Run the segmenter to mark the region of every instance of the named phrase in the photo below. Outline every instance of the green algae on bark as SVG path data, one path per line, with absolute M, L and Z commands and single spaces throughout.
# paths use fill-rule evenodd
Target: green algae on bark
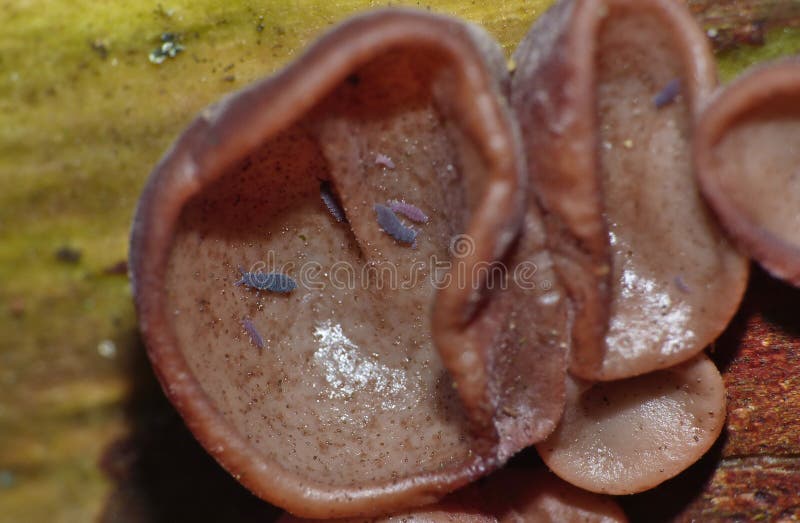
M 784 27 L 772 29 L 765 35 L 765 44 L 760 46 L 740 46 L 719 53 L 717 57 L 720 76 L 721 80 L 726 83 L 730 81 L 747 68 L 752 65 L 776 59 L 781 57 L 794 55 L 800 52 L 800 27 Z

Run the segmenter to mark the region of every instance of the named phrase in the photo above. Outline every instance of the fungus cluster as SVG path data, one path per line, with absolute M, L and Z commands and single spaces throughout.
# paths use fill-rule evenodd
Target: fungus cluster
M 139 201 L 131 238 L 131 268 L 140 326 L 161 385 L 200 443 L 243 485 L 266 500 L 304 518 L 375 517 L 445 521 L 566 520 L 620 521 L 625 517 L 605 494 L 628 494 L 651 488 L 685 469 L 713 445 L 724 424 L 725 398 L 721 376 L 702 350 L 721 333 L 738 307 L 748 278 L 748 261 L 725 235 L 778 275 L 798 283 L 800 242 L 790 206 L 761 206 L 787 186 L 793 195 L 800 147 L 787 147 L 777 137 L 796 137 L 797 115 L 783 109 L 800 99 L 800 68 L 795 61 L 759 71 L 733 85 L 709 104 L 717 82 L 708 43 L 683 4 L 669 0 L 560 0 L 537 21 L 514 53 L 515 70 L 510 74 L 499 46 L 481 29 L 451 18 L 413 10 L 381 10 L 355 17 L 329 32 L 286 69 L 204 110 L 156 167 Z M 533 444 L 552 472 L 500 470 L 512 455 Z

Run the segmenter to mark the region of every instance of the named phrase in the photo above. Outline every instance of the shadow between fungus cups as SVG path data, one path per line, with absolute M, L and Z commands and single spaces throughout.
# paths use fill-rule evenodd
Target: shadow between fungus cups
M 257 495 L 303 518 L 379 516 L 431 503 L 502 466 L 512 454 L 535 443 L 557 475 L 597 492 L 637 492 L 671 477 L 707 451 L 723 425 L 724 397 L 714 364 L 698 353 L 723 330 L 739 303 L 747 278 L 747 261 L 729 246 L 698 195 L 687 148 L 697 112 L 715 84 L 711 60 L 704 39 L 683 5 L 669 0 L 560 1 L 536 23 L 515 54 L 517 73 L 510 79 L 500 48 L 480 29 L 450 18 L 409 10 L 384 10 L 358 16 L 332 30 L 286 69 L 202 111 L 154 170 L 140 199 L 131 236 L 131 272 L 139 321 L 151 361 L 165 391 L 199 441 L 236 478 Z M 635 437 L 644 426 L 660 445 L 633 455 L 607 437 Z M 584 410 L 606 389 L 616 399 L 593 413 Z M 593 465 L 585 450 L 604 452 L 595 476 L 580 471 Z M 583 381 L 631 378 L 607 384 Z
M 525 196 L 524 162 L 515 125 L 506 108 L 507 70 L 500 49 L 481 30 L 449 18 L 405 10 L 385 10 L 357 17 L 330 32 L 287 69 L 202 112 L 156 168 L 140 200 L 132 233 L 132 275 L 140 324 L 154 368 L 167 394 L 199 441 L 231 474 L 260 497 L 305 517 L 327 517 L 376 514 L 426 504 L 500 466 L 511 454 L 547 436 L 555 427 L 564 402 L 566 304 L 550 266 L 537 209 Z M 524 291 L 512 282 L 507 293 L 491 289 L 512 277 L 518 260 L 537 263 L 533 284 L 548 282 L 551 288 Z M 401 210 L 425 223 L 406 225 L 399 216 Z M 342 270 L 355 280 L 343 282 L 330 279 Z M 439 261 L 450 262 L 453 268 L 437 273 Z M 487 271 L 503 259 L 505 271 Z M 459 273 L 478 279 L 457 282 Z

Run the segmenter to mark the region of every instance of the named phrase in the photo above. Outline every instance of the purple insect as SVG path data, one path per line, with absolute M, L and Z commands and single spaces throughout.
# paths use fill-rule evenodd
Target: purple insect
M 375 157 L 375 164 L 378 165 L 384 166 L 390 169 L 394 169 L 396 167 L 394 163 L 390 157 L 384 154 L 378 153 Z
M 234 285 L 243 285 L 259 290 L 265 290 L 277 293 L 288 293 L 294 290 L 297 286 L 296 281 L 287 275 L 280 273 L 247 272 L 241 267 L 238 268 L 242 275 L 240 280 L 234 282 Z
M 376 213 L 379 226 L 388 234 L 398 241 L 409 244 L 413 244 L 417 236 L 417 231 L 412 228 L 404 226 L 392 209 L 384 205 L 379 204 L 375 204 L 374 209 Z
M 673 280 L 675 285 L 678 290 L 682 292 L 687 294 L 691 292 L 690 288 L 681 275 L 676 275 Z
M 422 210 L 415 206 L 404 201 L 391 200 L 387 202 L 390 209 L 396 213 L 398 213 L 413 221 L 421 223 L 428 223 L 429 218 Z
M 656 108 L 659 109 L 668 105 L 674 102 L 681 90 L 681 84 L 680 79 L 676 78 L 671 81 L 653 98 L 653 102 Z
M 265 345 L 263 339 L 257 330 L 255 326 L 249 318 L 245 318 L 241 321 L 242 325 L 249 335 L 253 344 L 254 344 L 259 348 L 263 349 Z
M 346 221 L 345 213 L 331 190 L 330 183 L 326 181 L 322 181 L 320 184 L 320 194 L 323 202 L 331 214 L 337 222 L 341 223 Z

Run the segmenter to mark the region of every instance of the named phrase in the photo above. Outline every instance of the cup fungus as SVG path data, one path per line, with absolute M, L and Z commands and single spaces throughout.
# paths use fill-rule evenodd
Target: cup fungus
M 703 194 L 728 232 L 741 247 L 775 276 L 800 287 L 800 214 L 797 209 L 800 198 L 800 63 L 794 58 L 755 68 L 731 84 L 706 108 L 698 125 L 694 145 L 694 157 Z
M 549 438 L 536 446 L 540 455 L 551 470 L 570 483 L 590 491 L 608 494 L 630 494 L 649 489 L 674 476 L 696 461 L 710 448 L 721 432 L 725 417 L 725 393 L 722 378 L 711 360 L 703 353 L 688 362 L 641 376 L 610 382 L 589 383 L 574 377 L 568 380 L 566 409 L 560 425 Z
M 724 421 L 724 391 L 718 371 L 700 351 L 727 325 L 744 291 L 748 263 L 726 241 L 700 197 L 690 161 L 690 143 L 696 116 L 716 84 L 706 39 L 682 4 L 669 0 L 561 0 L 539 20 L 515 52 L 516 74 L 510 81 L 500 49 L 483 31 L 450 18 L 407 10 L 384 10 L 356 17 L 329 32 L 288 68 L 204 110 L 156 167 L 139 202 L 131 237 L 131 268 L 137 312 L 150 359 L 166 393 L 199 441 L 226 469 L 255 494 L 299 516 L 313 518 L 381 516 L 427 505 L 501 466 L 515 452 L 533 443 L 555 473 L 586 490 L 619 494 L 645 490 L 678 473 L 710 448 Z M 768 267 L 791 268 L 787 247 L 744 219 L 735 192 L 755 181 L 752 169 L 724 171 L 718 152 L 746 154 L 739 126 L 756 133 L 762 148 L 785 127 L 775 111 L 798 92 L 776 86 L 781 95 L 761 109 L 746 111 L 766 94 L 746 82 L 715 104 L 696 144 L 707 197 L 747 247 L 752 230 L 770 239 L 762 260 Z M 543 473 L 508 471 L 405 517 L 451 521 L 574 520 L 619 521 L 625 517 L 604 498 L 574 489 Z M 767 183 L 764 193 L 786 178 L 793 153 L 783 152 L 770 169 L 785 176 Z M 797 68 L 786 66 L 772 73 L 770 86 L 797 77 Z M 792 231 L 758 209 L 757 218 L 788 236 Z
M 715 87 L 714 63 L 704 36 L 683 4 L 670 0 L 562 0 L 541 16 L 515 52 L 516 72 L 512 80 L 511 101 L 522 130 L 530 176 L 545 208 L 548 242 L 556 266 L 575 306 L 570 371 L 586 379 L 613 380 L 641 374 L 686 361 L 715 339 L 731 319 L 743 294 L 747 277 L 747 261 L 728 244 L 698 193 L 690 160 L 690 144 L 695 117 Z
M 553 474 L 541 469 L 536 470 L 506 469 L 493 474 L 480 482 L 449 496 L 439 503 L 410 512 L 371 520 L 375 523 L 430 522 L 497 523 L 535 522 L 546 523 L 619 523 L 628 521 L 623 512 L 612 498 L 584 491 L 561 480 Z M 308 521 L 285 515 L 278 523 L 299 523 Z
M 188 128 L 154 170 L 139 202 L 131 237 L 131 270 L 138 316 L 150 358 L 165 391 L 199 441 L 235 477 L 257 495 L 302 517 L 332 517 L 381 514 L 430 502 L 501 465 L 510 454 L 553 431 L 563 408 L 566 310 L 546 252 L 536 250 L 545 242 L 537 208 L 525 203 L 524 163 L 515 123 L 506 106 L 507 70 L 499 47 L 480 30 L 455 20 L 420 12 L 389 9 L 357 17 L 328 33 L 287 69 L 208 108 Z M 527 261 L 529 253 L 539 265 L 536 277 L 552 283 L 552 291 L 532 303 L 490 287 L 493 280 L 510 277 L 485 270 L 503 259 Z M 477 281 L 455 281 L 462 272 Z

